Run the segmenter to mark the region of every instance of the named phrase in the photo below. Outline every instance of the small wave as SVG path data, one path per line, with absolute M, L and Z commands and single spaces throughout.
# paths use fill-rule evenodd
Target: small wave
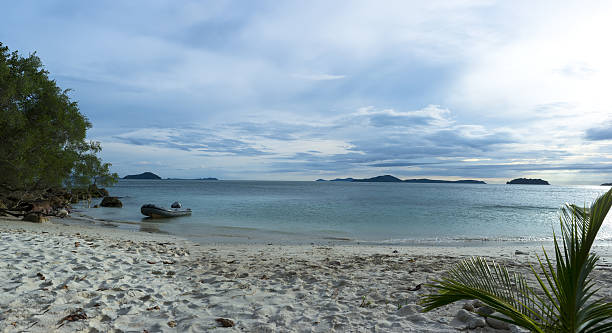
M 338 237 L 329 236 L 321 238 L 327 240 L 345 241 L 353 241 L 353 239 L 344 237 Z
M 540 243 L 550 241 L 552 241 L 552 237 L 514 237 L 510 238 L 506 237 L 486 237 L 448 237 L 426 238 L 403 238 L 379 240 L 354 240 L 357 242 L 371 244 L 396 245 L 441 245 L 445 244 L 456 245 L 464 245 L 500 243 Z
M 514 209 L 533 210 L 548 210 L 555 211 L 559 210 L 559 207 L 542 206 L 524 205 L 485 205 L 481 206 L 477 206 L 477 208 L 496 209 Z

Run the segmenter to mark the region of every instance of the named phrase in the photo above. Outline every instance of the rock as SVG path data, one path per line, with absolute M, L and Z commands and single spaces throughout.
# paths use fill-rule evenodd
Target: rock
M 223 327 L 232 327 L 235 325 L 233 321 L 229 319 L 223 318 L 217 318 L 215 321 Z
M 30 211 L 33 212 L 38 212 L 48 214 L 52 213 L 53 209 L 49 200 L 36 200 L 31 203 L 31 207 Z
M 58 210 L 57 215 L 58 217 L 62 217 L 63 218 L 69 215 L 69 212 L 65 209 L 63 208 Z
M 483 306 L 478 308 L 477 308 L 475 312 L 482 316 L 488 316 L 496 311 L 493 310 L 493 309 L 487 306 Z
M 530 252 L 525 252 L 520 250 L 516 250 L 515 253 L 515 255 L 528 255 L 529 253 Z
M 492 318 L 491 316 L 506 318 L 508 318 L 508 317 L 498 312 L 495 312 L 486 317 L 486 323 L 493 328 L 503 330 L 508 330 L 510 325 L 509 323 L 498 319 Z
M 121 201 L 116 197 L 113 197 L 108 196 L 104 197 L 100 204 L 101 207 L 112 207 L 121 208 L 123 205 Z
M 37 223 L 42 223 L 47 222 L 50 220 L 48 218 L 38 213 L 29 213 L 23 217 L 23 221 L 25 221 Z
M 473 312 L 474 310 L 474 305 L 469 302 L 467 302 L 463 304 L 462 308 L 468 311 L 469 311 Z
M 485 327 L 486 323 L 484 319 L 475 314 L 464 309 L 460 309 L 455 317 L 455 319 L 462 323 L 466 325 L 466 327 L 470 329 L 474 329 L 478 327 Z
M 477 299 L 476 299 L 472 301 L 472 304 L 474 308 L 477 308 L 486 306 L 487 305 L 483 302 Z

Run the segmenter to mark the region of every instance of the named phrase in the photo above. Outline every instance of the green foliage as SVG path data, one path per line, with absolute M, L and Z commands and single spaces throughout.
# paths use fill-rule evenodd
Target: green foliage
M 526 279 L 518 273 L 510 273 L 506 268 L 495 263 L 489 265 L 483 258 L 473 258 L 462 262 L 452 269 L 440 280 L 429 286 L 436 289 L 436 293 L 424 295 L 421 301 L 427 311 L 461 300 L 478 299 L 496 311 L 505 315 L 509 318 L 497 318 L 528 329 L 534 332 L 612 332 L 612 303 L 606 303 L 603 299 L 594 297 L 597 290 L 593 281 L 589 276 L 599 258 L 591 250 L 595 238 L 612 204 L 612 189 L 598 198 L 589 209 L 583 209 L 573 205 L 567 205 L 562 210 L 560 218 L 562 248 L 555 234 L 554 240 L 555 260 L 551 259 L 545 251 L 543 259 L 538 256 L 540 275 L 533 266 L 531 269 L 537 281 L 538 290 L 528 285 Z
M 29 190 L 68 185 L 85 185 L 96 179 L 104 179 L 103 184 L 111 184 L 118 176 L 110 174 L 108 163 L 102 163 L 96 155 L 100 150 L 99 142 L 86 142 L 86 130 L 92 126 L 85 116 L 79 112 L 78 104 L 70 100 L 67 90 L 60 90 L 55 81 L 50 79 L 39 58 L 34 53 L 24 58 L 15 51 L 11 53 L 8 48 L 0 44 L 0 185 L 10 189 L 24 189 Z

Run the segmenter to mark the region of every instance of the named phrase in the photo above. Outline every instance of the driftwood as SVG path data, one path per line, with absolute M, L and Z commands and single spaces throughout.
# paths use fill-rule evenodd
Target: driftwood
M 35 211 L 22 211 L 20 212 L 13 210 L 0 209 L 0 213 L 10 215 L 14 217 L 23 217 L 29 214 L 30 214 L 34 213 L 39 214 L 42 216 L 49 216 L 53 217 L 58 215 L 54 213 L 47 213 Z
M 4 214 L 13 216 L 14 217 L 22 217 L 26 215 L 25 213 L 18 213 L 14 212 L 4 209 L 0 209 L 0 214 Z

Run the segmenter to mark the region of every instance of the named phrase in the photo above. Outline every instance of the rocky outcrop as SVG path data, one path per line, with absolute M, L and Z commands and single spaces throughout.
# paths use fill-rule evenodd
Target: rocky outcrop
M 107 196 L 105 197 L 104 197 L 100 204 L 101 207 L 108 207 L 121 208 L 123 205 L 121 201 L 120 201 L 118 197 L 113 197 Z
M 109 196 L 108 190 L 102 188 L 98 188 L 95 184 L 88 187 L 67 189 L 65 188 L 51 188 L 43 190 L 33 190 L 29 191 L 17 190 L 8 190 L 0 191 L 0 215 L 9 215 L 17 217 L 22 217 L 32 213 L 37 213 L 43 216 L 67 216 L 70 212 L 72 203 L 76 203 L 82 200 L 90 200 L 93 198 Z
M 125 179 L 146 179 L 161 180 L 162 178 L 155 174 L 151 172 L 145 172 L 140 174 L 134 175 L 128 175 L 122 178 Z
M 612 186 L 612 183 L 604 183 L 602 184 L 600 185 L 602 186 Z
M 518 184 L 537 185 L 550 185 L 547 181 L 540 179 L 517 178 L 507 182 L 506 184 Z

